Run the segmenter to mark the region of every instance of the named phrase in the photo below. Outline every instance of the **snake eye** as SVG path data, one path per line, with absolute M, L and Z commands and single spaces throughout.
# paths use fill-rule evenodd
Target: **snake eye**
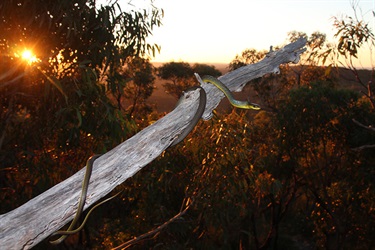
M 257 110 L 261 109 L 261 106 L 257 104 L 252 104 L 254 105 L 254 109 Z

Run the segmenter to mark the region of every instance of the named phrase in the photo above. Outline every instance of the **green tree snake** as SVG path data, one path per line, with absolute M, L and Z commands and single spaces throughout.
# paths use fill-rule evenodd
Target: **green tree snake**
M 50 236 L 62 235 L 57 239 L 49 242 L 52 244 L 58 244 L 64 241 L 68 235 L 74 234 L 80 231 L 84 226 L 89 216 L 94 209 L 117 196 L 120 192 L 100 202 L 90 209 L 81 225 L 77 228 L 73 229 L 78 221 L 81 214 L 83 210 L 86 198 L 89 182 L 91 175 L 94 161 L 102 154 L 98 154 L 90 157 L 87 161 L 86 166 L 86 170 L 84 178 L 82 185 L 82 189 L 80 198 L 78 206 L 75 217 L 66 231 L 57 231 Z M 189 124 L 176 139 L 172 142 L 170 146 L 173 146 L 184 140 L 185 137 L 191 132 L 198 122 L 202 116 L 205 110 L 206 104 L 206 93 L 204 89 L 199 86 L 195 86 L 188 90 L 193 90 L 200 89 L 199 104 L 194 116 L 191 120 Z M 204 76 L 200 79 L 206 83 L 210 83 L 214 85 L 223 92 L 233 106 L 238 108 L 259 110 L 260 108 L 259 104 L 250 103 L 246 101 L 239 101 L 235 99 L 229 89 L 219 80 L 211 76 Z M 178 106 L 182 99 L 181 97 L 176 106 Z
M 204 111 L 206 106 L 206 94 L 205 90 L 201 87 L 200 86 L 196 86 L 187 90 L 186 92 L 198 89 L 200 89 L 200 95 L 199 104 L 194 116 L 191 120 L 189 124 L 182 132 L 172 143 L 170 146 L 174 146 L 180 142 L 191 132 L 198 122 L 203 114 Z M 182 99 L 181 97 L 179 101 L 176 105 L 178 106 Z
M 214 85 L 220 90 L 223 92 L 230 102 L 232 106 L 239 108 L 245 109 L 249 109 L 260 110 L 260 106 L 259 105 L 254 103 L 250 103 L 246 101 L 240 101 L 236 100 L 231 92 L 226 85 L 225 85 L 219 80 L 218 79 L 211 76 L 206 75 L 201 78 L 204 82 L 213 84 Z
M 74 234 L 80 231 L 84 226 L 89 216 L 95 208 L 96 208 L 106 202 L 116 197 L 120 192 L 104 200 L 97 204 L 92 208 L 90 209 L 81 225 L 78 228 L 74 229 L 75 225 L 78 221 L 81 214 L 83 210 L 87 194 L 88 186 L 92 171 L 94 161 L 102 155 L 103 154 L 97 154 L 92 156 L 87 160 L 86 165 L 86 169 L 83 182 L 82 183 L 82 189 L 80 198 L 78 206 L 75 217 L 66 231 L 57 231 L 50 236 L 61 235 L 58 239 L 49 242 L 54 245 L 59 244 L 65 240 L 68 235 Z

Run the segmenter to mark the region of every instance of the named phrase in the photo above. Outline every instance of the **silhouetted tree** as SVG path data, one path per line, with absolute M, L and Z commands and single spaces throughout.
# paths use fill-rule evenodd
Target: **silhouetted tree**
M 167 92 L 177 98 L 181 96 L 183 90 L 185 90 L 190 87 L 194 86 L 198 84 L 194 76 L 194 73 L 197 73 L 202 76 L 205 75 L 211 75 L 217 77 L 221 75 L 221 72 L 217 70 L 214 66 L 210 66 L 205 64 L 194 64 L 192 68 L 189 63 L 183 62 L 170 62 L 164 64 L 157 69 L 158 75 L 161 79 L 170 81 L 172 82 L 167 82 L 163 85 Z
M 246 49 L 240 54 L 242 55 L 236 55 L 234 59 L 230 62 L 229 66 L 229 70 L 232 71 L 248 64 L 253 64 L 261 60 L 266 55 L 267 51 L 263 50 L 262 51 L 258 51 L 255 49 Z
M 145 114 L 150 112 L 151 108 L 146 103 L 146 99 L 150 97 L 153 91 L 155 78 L 154 73 L 154 69 L 152 65 L 149 61 L 139 57 L 137 57 L 132 59 L 127 63 L 123 73 L 124 79 L 130 79 L 130 82 L 127 83 L 123 91 L 123 96 L 131 102 L 130 106 L 127 113 L 131 116 L 136 112 L 137 112 L 136 116 L 139 118 L 144 118 Z
M 184 62 L 170 62 L 164 64 L 158 68 L 158 76 L 162 79 L 171 81 L 164 84 L 163 85 L 167 92 L 168 93 L 177 98 L 179 98 L 182 92 L 182 91 L 186 89 L 194 84 L 191 80 L 193 75 L 192 69 L 188 63 Z
M 192 66 L 192 70 L 196 73 L 197 73 L 201 76 L 208 75 L 210 75 L 214 77 L 218 77 L 222 75 L 222 72 L 221 72 L 214 67 L 216 66 L 210 65 L 197 63 Z

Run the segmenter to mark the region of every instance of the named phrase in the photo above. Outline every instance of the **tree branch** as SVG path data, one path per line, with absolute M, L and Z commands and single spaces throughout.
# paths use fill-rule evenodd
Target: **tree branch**
M 375 128 L 372 126 L 371 125 L 367 126 L 354 119 L 352 119 L 353 122 L 359 126 L 370 131 L 375 132 Z M 352 148 L 352 150 L 357 151 L 361 151 L 365 149 L 375 148 L 375 144 L 371 144 L 367 145 L 363 145 L 355 148 Z
M 173 111 L 150 126 L 146 128 L 97 159 L 94 164 L 86 200 L 85 209 L 92 205 L 152 161 L 171 145 L 190 123 L 199 105 L 199 89 L 185 92 L 181 102 Z M 29 249 L 59 229 L 73 218 L 77 208 L 79 198 L 81 194 L 81 187 L 85 169 L 84 168 L 66 180 L 58 184 L 14 210 L 0 216 L 0 245 L 5 249 Z M 219 79 L 228 86 L 231 91 L 241 91 L 247 82 L 268 73 L 277 73 L 280 64 L 291 62 L 297 63 L 307 40 L 301 38 L 279 50 L 270 52 L 261 62 L 252 65 L 248 65 L 228 73 Z M 207 94 L 207 102 L 205 112 L 202 117 L 206 120 L 211 118 L 213 109 L 217 106 L 224 96 L 216 87 L 206 84 L 202 86 Z
M 353 122 L 359 126 L 366 129 L 371 131 L 374 132 L 375 132 L 375 128 L 372 126 L 371 125 L 367 126 L 354 119 L 352 119 Z
M 185 203 L 187 203 L 186 207 L 173 217 L 156 228 L 148 232 L 130 240 L 112 249 L 113 250 L 125 249 L 140 242 L 144 240 L 151 239 L 153 239 L 150 237 L 154 237 L 170 224 L 172 223 L 186 214 L 187 210 L 191 207 L 193 201 L 192 201 L 188 198 Z

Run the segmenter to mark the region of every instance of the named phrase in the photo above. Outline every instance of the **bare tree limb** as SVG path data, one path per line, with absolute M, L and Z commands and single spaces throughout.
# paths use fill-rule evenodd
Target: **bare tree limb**
M 359 126 L 366 129 L 371 130 L 369 131 L 375 132 L 375 127 L 370 126 L 372 125 L 367 126 L 358 121 L 354 119 L 352 119 L 353 122 Z
M 355 151 L 360 151 L 366 149 L 375 148 L 375 144 L 371 144 L 369 145 L 364 145 L 359 147 L 353 148 L 351 149 Z
M 88 191 L 85 209 L 92 205 L 152 161 L 168 148 L 189 124 L 199 105 L 199 89 L 185 93 L 182 101 L 173 111 L 150 126 L 146 128 L 97 159 L 94 164 Z M 81 185 L 85 172 L 84 168 L 66 180 L 58 184 L 14 210 L 0 216 L 0 246 L 5 249 L 28 249 L 34 246 L 70 221 L 74 217 L 81 192 Z M 298 62 L 300 54 L 304 51 L 305 39 L 301 38 L 279 50 L 270 52 L 263 60 L 256 64 L 244 66 L 221 77 L 221 81 L 228 86 L 231 91 L 241 91 L 248 81 L 268 73 L 277 73 L 280 64 L 291 62 Z M 217 107 L 224 95 L 213 86 L 206 84 L 203 87 L 207 94 L 207 102 L 205 112 L 202 117 L 206 120 L 211 118 L 213 109 Z
M 354 119 L 352 119 L 353 122 L 359 126 L 365 129 L 369 130 L 373 132 L 375 132 L 375 128 L 371 126 L 372 125 L 367 126 L 358 121 Z M 360 151 L 366 149 L 375 148 L 375 144 L 370 144 L 368 145 L 363 145 L 359 147 L 353 148 L 351 149 L 355 151 Z
M 372 125 L 367 126 L 361 123 L 355 119 L 352 119 L 353 122 L 362 128 L 369 130 L 373 132 L 375 132 L 375 128 L 371 126 Z M 352 150 L 357 151 L 361 151 L 365 149 L 374 148 L 375 148 L 375 144 L 370 144 L 366 145 L 363 145 L 359 147 L 353 148 L 352 149 Z
M 140 242 L 156 236 L 165 228 L 170 224 L 172 223 L 186 214 L 187 210 L 191 207 L 192 203 L 191 199 L 187 199 L 186 204 L 187 202 L 186 207 L 173 217 L 161 225 L 154 229 L 148 232 L 130 240 L 112 249 L 113 250 L 125 249 Z
M 279 73 L 279 66 L 288 62 L 297 63 L 300 59 L 300 55 L 306 50 L 304 47 L 307 39 L 301 38 L 294 42 L 289 44 L 277 51 L 270 51 L 265 58 L 257 63 L 244 66 L 228 73 L 218 78 L 233 92 L 241 92 L 243 88 L 249 81 L 263 76 L 269 73 Z M 206 109 L 202 117 L 205 120 L 211 119 L 212 111 L 217 107 L 224 95 L 219 89 L 212 85 L 204 85 L 207 95 L 207 100 Z

